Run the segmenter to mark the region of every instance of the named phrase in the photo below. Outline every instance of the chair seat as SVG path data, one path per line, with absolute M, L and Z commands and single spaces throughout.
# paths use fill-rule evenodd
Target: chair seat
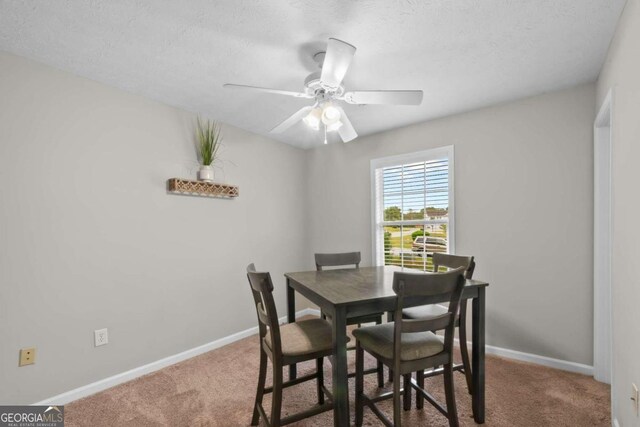
M 365 323 L 371 323 L 381 321 L 382 317 L 384 313 L 376 313 L 374 314 L 348 318 L 346 322 L 348 326 L 359 325 Z M 347 350 L 355 350 L 355 340 L 349 340 L 347 346 Z M 325 314 L 329 320 L 331 317 Z
M 420 359 L 436 355 L 444 350 L 444 346 L 442 338 L 431 332 L 419 332 L 417 333 L 405 333 L 401 335 L 401 348 L 400 357 L 401 361 L 410 361 Z M 363 327 L 354 330 L 353 334 L 365 350 L 375 353 L 387 359 L 393 359 L 394 323 L 386 323 L 386 324 Z
M 419 306 L 408 308 L 403 309 L 403 318 L 410 319 L 416 319 L 425 320 L 433 318 L 448 313 L 448 307 L 437 304 L 433 304 L 429 305 Z
M 280 330 L 282 347 L 282 352 L 284 356 L 299 356 L 318 352 L 327 351 L 332 349 L 332 332 L 330 323 L 323 319 L 308 319 L 286 324 L 280 326 Z M 264 339 L 265 344 L 272 350 L 271 334 L 267 334 Z
M 380 319 L 380 321 L 384 313 L 380 312 L 381 313 L 377 313 L 370 315 L 366 315 L 354 317 L 349 317 L 347 320 L 347 325 L 351 325 L 367 323 L 374 323 Z

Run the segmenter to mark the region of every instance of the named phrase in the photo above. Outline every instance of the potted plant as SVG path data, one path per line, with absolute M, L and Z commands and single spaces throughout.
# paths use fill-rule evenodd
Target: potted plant
M 202 181 L 212 182 L 214 178 L 213 164 L 217 158 L 217 153 L 222 141 L 222 137 L 220 131 L 220 126 L 217 122 L 208 120 L 203 123 L 199 117 L 197 123 L 197 145 L 200 164 L 200 168 L 198 172 L 198 179 Z

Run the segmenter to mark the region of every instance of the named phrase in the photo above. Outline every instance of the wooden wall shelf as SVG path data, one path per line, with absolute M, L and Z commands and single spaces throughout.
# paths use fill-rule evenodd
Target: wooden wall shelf
M 230 185 L 201 181 L 181 179 L 179 178 L 172 178 L 167 181 L 167 191 L 171 194 L 218 198 L 234 198 L 239 196 L 239 187 Z

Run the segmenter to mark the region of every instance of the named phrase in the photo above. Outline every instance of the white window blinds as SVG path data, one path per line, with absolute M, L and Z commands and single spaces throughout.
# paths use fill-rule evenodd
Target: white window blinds
M 394 265 L 403 267 L 429 271 L 432 266 L 431 257 L 434 252 L 452 252 L 453 223 L 452 219 L 453 179 L 452 173 L 453 147 L 446 147 L 417 153 L 372 161 L 372 176 L 374 203 L 374 238 L 375 264 L 380 265 Z

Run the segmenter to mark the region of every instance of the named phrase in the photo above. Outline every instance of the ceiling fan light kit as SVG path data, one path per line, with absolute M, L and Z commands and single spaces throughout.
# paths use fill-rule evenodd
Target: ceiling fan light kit
M 298 92 L 243 85 L 225 84 L 224 87 L 270 93 L 308 99 L 315 99 L 315 105 L 302 108 L 273 128 L 271 133 L 279 133 L 285 131 L 301 120 L 310 128 L 317 131 L 323 128 L 324 134 L 324 143 L 327 144 L 327 132 L 337 131 L 343 142 L 349 142 L 358 136 L 346 114 L 338 102 L 361 105 L 420 105 L 423 97 L 423 92 L 419 90 L 380 90 L 347 92 L 342 84 L 356 51 L 356 47 L 348 43 L 331 37 L 328 42 L 326 52 L 318 52 L 313 57 L 320 67 L 320 71 L 310 74 L 305 80 L 303 92 Z
M 322 112 L 322 122 L 327 126 L 332 125 L 339 121 L 340 117 L 340 112 L 329 102 L 324 104 Z
M 337 131 L 343 125 L 342 122 L 338 121 L 335 122 L 326 126 L 328 132 Z
M 315 130 L 319 130 L 321 121 L 322 114 L 322 110 L 318 107 L 314 107 L 309 113 L 308 115 L 303 118 L 304 123 L 311 128 Z

